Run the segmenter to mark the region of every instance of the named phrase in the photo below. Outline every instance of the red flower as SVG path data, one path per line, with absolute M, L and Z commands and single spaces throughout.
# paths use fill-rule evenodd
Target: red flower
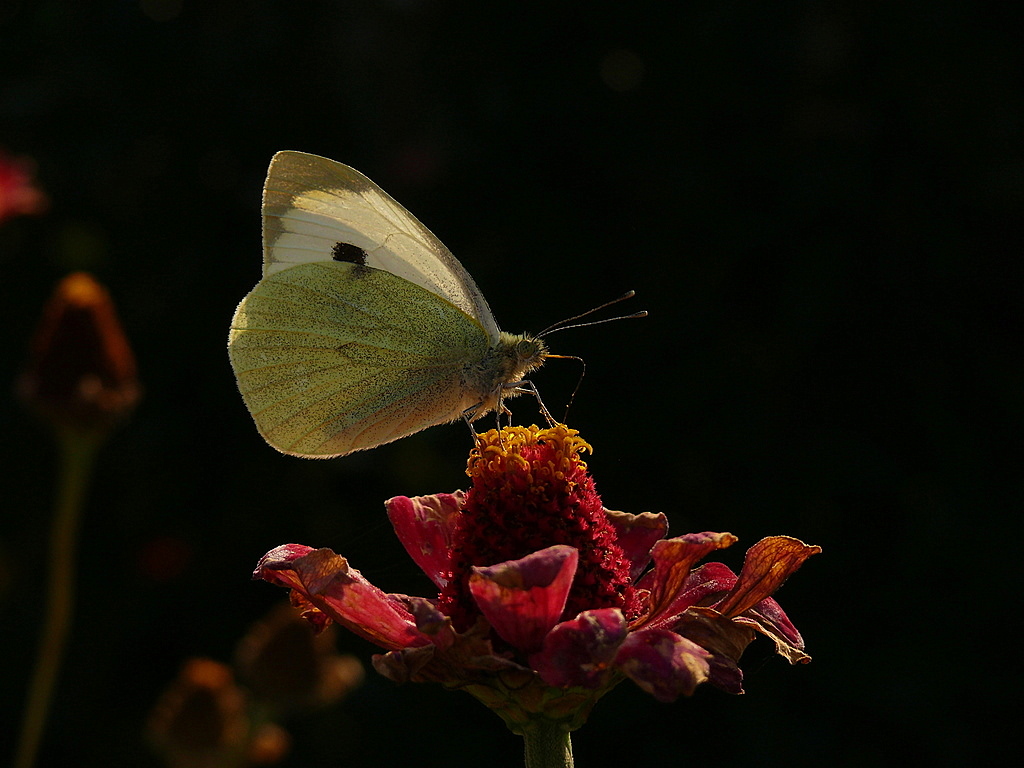
M 0 223 L 20 215 L 33 215 L 41 213 L 47 208 L 48 202 L 46 195 L 36 186 L 33 179 L 35 165 L 27 158 L 12 158 L 0 149 Z
M 550 429 L 512 427 L 482 435 L 469 460 L 470 491 L 413 498 L 397 497 L 385 502 L 389 517 L 406 550 L 440 589 L 436 600 L 383 593 L 333 551 L 290 544 L 272 550 L 260 561 L 254 576 L 292 589 L 293 602 L 319 627 L 333 620 L 388 651 L 374 658 L 376 670 L 397 681 L 434 681 L 465 689 L 497 711 L 517 733 L 537 717 L 557 721 L 572 730 L 582 724 L 597 699 L 626 677 L 663 702 L 689 694 L 705 680 L 733 693 L 742 692 L 738 658 L 757 632 L 767 635 L 790 662 L 809 661 L 800 635 L 771 595 L 817 548 L 783 536 L 766 538 L 750 549 L 739 577 L 719 562 L 693 568 L 705 556 L 737 541 L 731 533 L 699 533 L 665 540 L 667 521 L 664 514 L 611 512 L 603 508 L 580 454 L 591 449 L 575 431 L 560 425 Z

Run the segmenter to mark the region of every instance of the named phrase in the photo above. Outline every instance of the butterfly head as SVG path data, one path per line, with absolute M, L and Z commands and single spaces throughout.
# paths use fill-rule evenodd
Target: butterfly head
M 507 347 L 510 351 L 509 359 L 511 366 L 508 376 L 510 381 L 520 381 L 530 372 L 542 366 L 548 353 L 547 344 L 541 339 L 527 334 L 517 335 L 501 333 L 503 337 L 507 337 Z

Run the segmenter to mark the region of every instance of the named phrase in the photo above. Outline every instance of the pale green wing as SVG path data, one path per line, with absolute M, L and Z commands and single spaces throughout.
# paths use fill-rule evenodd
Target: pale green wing
M 328 261 L 303 264 L 266 276 L 238 306 L 229 336 L 229 353 L 241 394 L 263 437 L 281 452 L 307 457 L 333 457 L 395 440 L 435 424 L 453 421 L 480 398 L 464 390 L 463 373 L 467 365 L 484 359 L 490 343 L 482 326 L 456 306 L 417 285 L 380 270 L 343 262 Z
M 264 277 L 301 263 L 338 260 L 336 248 L 339 244 L 351 245 L 363 252 L 357 256 L 366 266 L 382 269 L 416 284 L 442 297 L 478 321 L 493 343 L 498 339 L 499 331 L 485 299 L 469 274 L 443 244 L 409 212 L 363 174 L 345 165 L 323 157 L 294 151 L 281 151 L 272 158 L 264 188 L 263 207 Z

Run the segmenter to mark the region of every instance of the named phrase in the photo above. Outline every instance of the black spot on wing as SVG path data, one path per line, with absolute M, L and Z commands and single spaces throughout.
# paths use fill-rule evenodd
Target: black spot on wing
M 364 250 L 354 245 L 342 242 L 337 242 L 332 249 L 332 260 L 351 263 L 365 267 L 367 257 Z

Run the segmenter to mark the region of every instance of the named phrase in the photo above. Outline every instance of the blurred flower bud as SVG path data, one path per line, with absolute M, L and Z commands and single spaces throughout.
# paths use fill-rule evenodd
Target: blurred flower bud
M 355 657 L 335 654 L 335 633 L 331 627 L 317 635 L 292 606 L 285 603 L 270 612 L 267 617 L 255 624 L 238 645 L 235 664 L 241 678 L 261 703 L 280 713 L 287 713 L 326 705 L 339 699 L 361 683 L 365 674 L 362 665 Z
M 134 357 L 107 290 L 87 273 L 80 272 L 69 275 L 60 282 L 45 309 L 31 346 L 29 363 L 18 383 L 19 394 L 28 405 L 61 430 L 98 436 L 103 436 L 133 409 L 140 395 Z
M 175 768 L 213 768 L 248 764 L 253 741 L 246 697 L 235 683 L 230 668 L 214 660 L 198 658 L 184 664 L 177 680 L 164 692 L 151 715 L 147 731 L 152 742 L 167 764 Z

